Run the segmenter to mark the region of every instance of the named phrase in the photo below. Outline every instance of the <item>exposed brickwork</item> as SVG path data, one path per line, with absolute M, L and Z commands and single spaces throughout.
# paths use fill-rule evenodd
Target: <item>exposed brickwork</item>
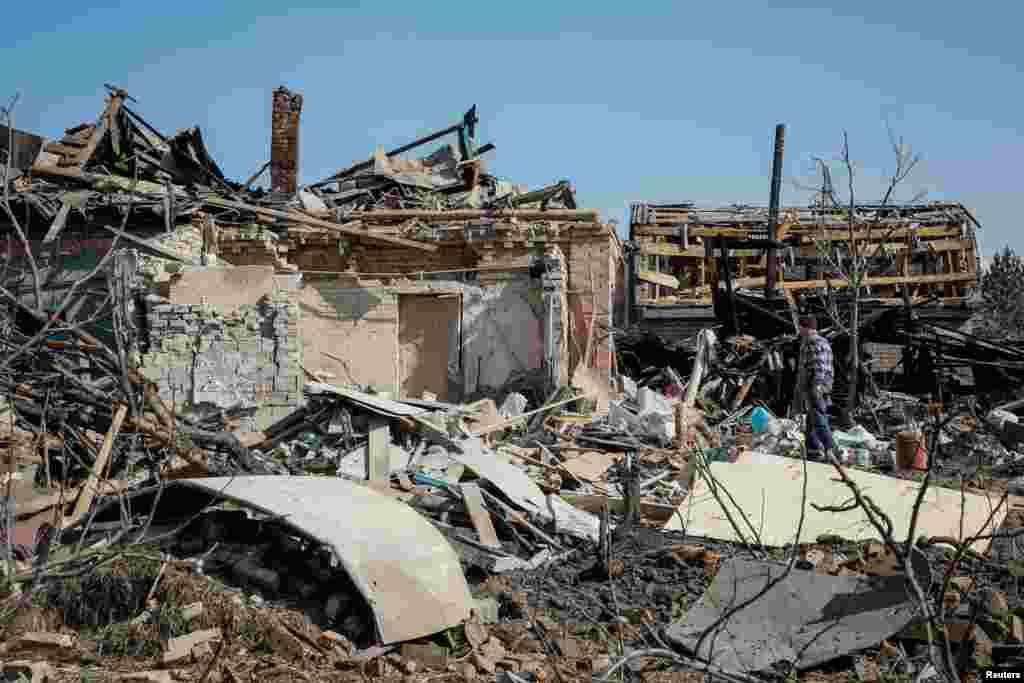
M 299 137 L 300 118 L 303 102 L 303 97 L 282 86 L 273 91 L 272 99 L 271 187 L 273 192 L 293 193 L 298 189 Z
M 290 303 L 284 291 L 263 298 L 256 306 L 244 305 L 226 313 L 205 305 L 172 304 L 153 296 L 148 297 L 146 321 L 150 349 L 142 358 L 144 374 L 159 384 L 162 397 L 179 403 L 188 402 L 195 405 L 209 403 L 225 408 L 259 406 L 262 413 L 271 408 L 298 405 L 302 398 L 301 347 L 298 330 L 299 307 Z M 271 416 L 258 416 L 253 429 L 262 428 Z

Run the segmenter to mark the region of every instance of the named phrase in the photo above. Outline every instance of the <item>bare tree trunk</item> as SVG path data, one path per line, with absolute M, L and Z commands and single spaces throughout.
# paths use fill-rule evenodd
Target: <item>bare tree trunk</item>
M 859 244 L 856 238 L 856 205 L 854 187 L 854 168 L 849 149 L 848 134 L 844 131 L 843 154 L 848 173 L 849 205 L 848 223 L 850 259 L 847 281 L 852 288 L 849 334 L 850 345 L 847 372 L 847 393 L 843 418 L 844 423 L 852 423 L 856 404 L 857 384 L 860 366 L 859 339 L 860 297 L 860 287 L 866 279 L 867 269 L 865 261 L 861 258 Z
M 860 316 L 859 305 L 860 298 L 859 289 L 855 289 L 853 296 L 850 314 L 850 332 L 849 337 L 850 341 L 849 358 L 847 373 L 848 390 L 845 408 L 845 420 L 852 421 L 856 403 L 861 355 L 859 351 L 860 342 L 859 337 L 859 320 Z

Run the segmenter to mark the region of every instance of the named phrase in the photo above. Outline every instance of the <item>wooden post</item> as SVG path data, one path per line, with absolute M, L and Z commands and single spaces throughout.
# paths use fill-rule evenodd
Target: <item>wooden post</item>
M 467 483 L 460 486 L 466 508 L 481 543 L 487 547 L 501 548 L 490 514 L 485 508 L 482 494 L 477 484 L 473 483 Z
M 390 431 L 388 419 L 374 416 L 370 421 L 366 460 L 366 475 L 368 482 L 387 482 L 390 475 Z
M 99 481 L 105 478 L 115 439 L 119 432 L 126 416 L 128 408 L 125 404 L 120 404 L 115 411 L 110 428 L 105 436 L 96 460 L 76 502 L 71 518 L 63 523 L 64 528 L 70 527 L 86 515 L 96 494 Z

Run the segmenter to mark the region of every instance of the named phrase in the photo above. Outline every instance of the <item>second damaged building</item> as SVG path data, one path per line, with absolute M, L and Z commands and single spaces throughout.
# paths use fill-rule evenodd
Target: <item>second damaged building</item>
M 658 322 L 710 314 L 717 290 L 765 290 L 770 252 L 763 248 L 731 248 L 727 243 L 728 259 L 724 260 L 715 241 L 769 239 L 769 209 L 752 207 L 699 208 L 691 204 L 664 205 L 638 204 L 632 207 L 629 237 L 635 248 L 630 285 L 631 319 L 656 329 Z M 961 306 L 979 280 L 976 231 L 980 227 L 967 209 L 956 203 L 935 202 L 930 204 L 886 206 L 866 204 L 855 207 L 854 238 L 872 257 L 865 286 L 870 294 L 867 302 L 882 305 L 902 305 L 902 288 L 906 288 L 912 298 L 938 296 L 948 306 Z M 805 295 L 848 286 L 842 275 L 822 258 L 821 245 L 849 241 L 848 208 L 792 207 L 781 209 L 773 240 L 783 241 L 787 247 L 774 255 L 781 263 L 774 286 L 798 305 Z
M 778 339 L 779 367 L 794 358 L 795 347 L 784 338 L 795 339 L 797 314 L 813 313 L 828 327 L 838 361 L 845 365 L 849 346 L 845 331 L 851 296 L 848 273 L 843 273 L 836 258 L 849 259 L 851 227 L 848 208 L 820 205 L 779 209 L 774 221 L 770 209 L 745 206 L 702 208 L 683 203 L 670 205 L 636 204 L 631 209 L 629 257 L 625 272 L 626 302 L 624 318 L 644 333 L 679 343 L 707 326 L 722 325 L 730 335 L 749 335 L 761 340 Z M 919 382 L 917 365 L 905 361 L 904 347 L 916 344 L 909 335 L 909 319 L 956 329 L 971 316 L 967 303 L 979 281 L 976 230 L 980 227 L 970 212 L 958 203 L 937 202 L 917 205 L 859 205 L 853 208 L 852 239 L 859 253 L 867 256 L 866 276 L 857 296 L 866 365 L 876 372 L 895 373 L 900 383 Z M 789 402 L 784 382 L 776 379 L 777 406 Z M 845 395 L 846 370 L 838 373 L 837 396 Z M 894 336 L 893 316 L 898 316 L 904 332 Z

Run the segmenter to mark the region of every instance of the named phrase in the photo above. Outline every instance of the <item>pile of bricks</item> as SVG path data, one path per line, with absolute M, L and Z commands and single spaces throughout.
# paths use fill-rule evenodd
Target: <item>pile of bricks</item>
M 257 407 L 256 423 L 250 427 L 258 430 L 282 413 L 274 408 L 293 408 L 302 402 L 301 342 L 298 330 L 298 306 L 288 301 L 287 293 L 282 291 L 263 298 L 258 304 L 240 306 L 229 312 L 219 311 L 208 305 L 176 305 L 154 296 L 147 297 L 146 323 L 149 336 L 149 351 L 143 355 L 143 372 L 160 385 L 162 398 L 196 406 L 208 403 L 221 408 L 238 407 Z

